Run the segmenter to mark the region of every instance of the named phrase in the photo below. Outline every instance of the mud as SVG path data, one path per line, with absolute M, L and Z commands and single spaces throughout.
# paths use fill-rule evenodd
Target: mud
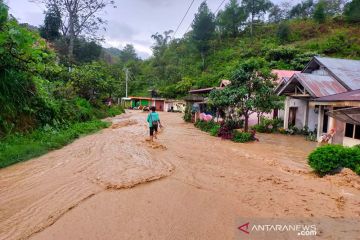
M 146 113 L 133 112 L 108 120 L 113 123 L 112 127 L 101 132 L 81 139 L 62 149 L 33 160 L 0 170 L 0 239 L 169 239 L 242 239 L 238 227 L 242 220 L 250 221 L 275 219 L 292 220 L 316 224 L 318 231 L 318 239 L 357 239 L 360 233 L 360 191 L 357 186 L 358 177 L 347 171 L 338 175 L 321 178 L 311 172 L 306 162 L 307 154 L 317 146 L 313 143 L 304 141 L 302 137 L 278 135 L 259 135 L 260 142 L 243 144 L 226 141 L 211 136 L 184 122 L 178 113 L 160 113 L 162 123 L 166 126 L 155 143 L 147 142 Z M 276 239 L 298 239 L 293 234 L 276 235 Z

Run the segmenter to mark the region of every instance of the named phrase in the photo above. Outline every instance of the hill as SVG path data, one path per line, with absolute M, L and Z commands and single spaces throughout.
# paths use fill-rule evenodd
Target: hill
M 181 39 L 172 40 L 164 46 L 161 53 L 143 62 L 139 69 L 133 69 L 138 79 L 131 86 L 131 95 L 142 95 L 147 94 L 147 90 L 151 88 L 159 89 L 164 97 L 178 98 L 183 96 L 191 89 L 218 85 L 221 79 L 231 79 L 231 75 L 238 64 L 247 59 L 253 57 L 264 58 L 273 69 L 290 69 L 301 70 L 313 55 L 317 55 L 355 59 L 360 59 L 360 23 L 348 23 L 340 17 L 335 17 L 320 24 L 311 19 L 295 19 L 280 23 L 260 23 L 254 27 L 254 37 L 250 36 L 249 29 L 244 29 L 237 38 L 223 37 L 218 34 L 210 41 L 210 48 L 205 58 L 205 65 L 203 66 L 202 59 L 191 40 L 191 32 Z M 281 36 L 281 30 L 286 29 L 286 36 Z

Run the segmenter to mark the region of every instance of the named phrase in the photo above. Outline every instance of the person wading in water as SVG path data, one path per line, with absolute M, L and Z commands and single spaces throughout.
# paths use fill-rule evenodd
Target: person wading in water
M 152 142 L 154 138 L 157 139 L 157 137 L 156 135 L 158 130 L 159 124 L 161 127 L 159 115 L 156 111 L 155 105 L 150 108 L 151 112 L 148 114 L 147 119 L 148 124 L 149 122 L 150 136 L 150 141 Z

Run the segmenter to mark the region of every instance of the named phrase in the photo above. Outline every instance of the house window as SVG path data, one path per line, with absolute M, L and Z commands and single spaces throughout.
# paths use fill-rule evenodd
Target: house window
M 356 139 L 360 139 L 360 125 L 356 125 L 355 130 L 354 138 Z
M 360 139 L 360 125 L 357 125 L 346 123 L 345 132 L 345 137 L 353 138 L 356 139 Z
M 346 123 L 345 134 L 346 137 L 352 138 L 353 136 L 354 129 L 354 125 L 352 124 L 350 124 Z

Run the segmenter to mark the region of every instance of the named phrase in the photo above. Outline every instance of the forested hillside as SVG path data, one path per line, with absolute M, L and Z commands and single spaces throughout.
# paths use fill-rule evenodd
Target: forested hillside
M 251 21 L 251 1 L 237 1 L 233 0 L 226 5 L 224 10 L 219 12 L 216 17 L 207 7 L 205 3 L 201 5 L 192 25 L 193 30 L 180 39 L 171 40 L 169 32 L 153 35 L 155 43 L 153 47 L 154 55 L 151 59 L 142 62 L 141 68 L 132 70 L 136 73 L 137 80 L 131 84 L 133 94 L 146 94 L 146 90 L 150 88 L 158 89 L 166 97 L 174 98 L 183 96 L 192 88 L 198 88 L 218 85 L 221 79 L 232 79 L 232 74 L 239 64 L 252 57 L 264 58 L 268 63 L 270 68 L 301 70 L 313 55 L 321 55 L 344 58 L 360 59 L 360 0 L 355 0 L 346 4 L 341 1 L 332 0 L 315 2 L 311 1 L 306 1 L 291 7 L 285 4 L 275 5 L 268 1 L 254 1 L 260 4 L 255 6 L 255 10 L 253 25 Z

